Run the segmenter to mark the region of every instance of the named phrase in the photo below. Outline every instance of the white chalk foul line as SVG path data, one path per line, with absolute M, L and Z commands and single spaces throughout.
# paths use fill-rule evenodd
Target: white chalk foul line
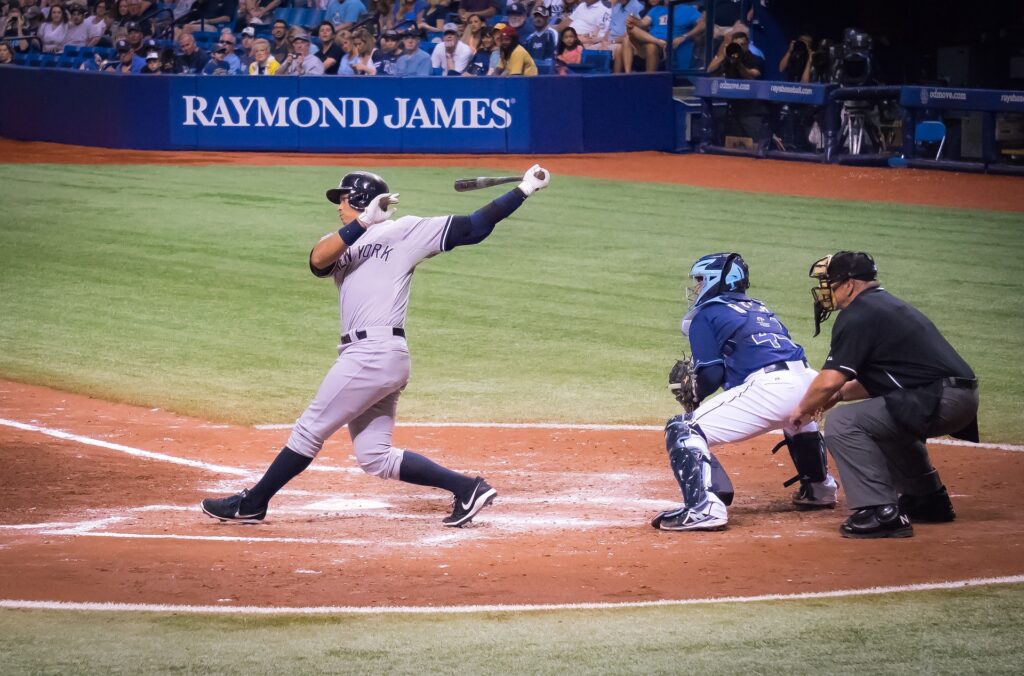
M 606 610 L 781 601 L 807 600 L 957 589 L 991 585 L 1024 583 L 1024 575 L 980 578 L 932 583 L 788 594 L 773 594 L 757 596 L 623 602 L 553 604 L 513 604 L 446 606 L 385 606 L 381 607 L 337 606 L 286 607 L 262 606 L 226 606 L 158 604 L 139 604 L 12 600 L 0 600 L 0 608 L 20 609 L 119 612 L 149 612 L 195 614 L 236 614 L 269 615 L 299 614 L 308 615 L 358 614 L 363 615 L 388 614 L 452 614 L 475 613 L 512 613 L 567 610 Z
M 182 458 L 162 453 L 154 452 L 83 436 L 45 427 L 0 418 L 0 425 L 6 426 L 21 430 L 39 433 L 56 438 L 124 453 L 137 457 L 197 468 L 220 473 L 241 476 L 247 476 L 253 473 L 242 469 Z

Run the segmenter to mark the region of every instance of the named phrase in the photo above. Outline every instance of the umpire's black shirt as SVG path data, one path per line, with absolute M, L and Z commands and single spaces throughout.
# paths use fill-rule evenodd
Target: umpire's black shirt
M 838 316 L 833 327 L 830 353 L 822 368 L 837 370 L 860 382 L 872 397 L 884 395 L 894 390 L 924 387 L 946 377 L 975 378 L 973 371 L 941 334 L 932 322 L 913 306 L 893 296 L 879 286 L 863 290 Z

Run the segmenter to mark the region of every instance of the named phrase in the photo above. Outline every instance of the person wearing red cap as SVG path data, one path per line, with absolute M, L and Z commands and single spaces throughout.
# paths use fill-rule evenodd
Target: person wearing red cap
M 538 75 L 538 70 L 535 62 L 527 50 L 519 44 L 518 31 L 513 27 L 507 26 L 501 30 L 499 41 L 501 58 L 499 64 L 499 70 L 504 76 L 515 75 L 534 76 Z

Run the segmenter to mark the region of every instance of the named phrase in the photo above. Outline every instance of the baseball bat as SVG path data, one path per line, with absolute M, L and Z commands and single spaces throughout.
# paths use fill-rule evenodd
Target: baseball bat
M 522 181 L 522 176 L 507 176 L 505 177 L 479 177 L 475 178 L 459 179 L 454 182 L 454 190 L 458 192 L 477 190 L 503 184 Z

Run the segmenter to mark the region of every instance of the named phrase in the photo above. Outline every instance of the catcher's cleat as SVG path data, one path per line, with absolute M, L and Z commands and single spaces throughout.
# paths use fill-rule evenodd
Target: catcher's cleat
M 842 524 L 839 529 L 841 535 L 845 538 L 867 539 L 882 538 L 908 538 L 913 536 L 913 529 L 910 519 L 894 504 L 859 509 Z
M 900 511 L 914 521 L 933 523 L 951 522 L 955 520 L 956 514 L 946 488 L 942 486 L 938 491 L 924 496 L 903 495 L 899 497 L 898 504 Z
M 704 505 L 696 509 L 691 509 L 684 507 L 660 513 L 652 522 L 653 527 L 661 530 L 672 531 L 714 531 L 724 529 L 729 521 L 725 505 L 711 493 Z
M 261 510 L 251 514 L 240 514 L 241 502 L 248 496 L 247 490 L 243 490 L 238 494 L 222 498 L 212 498 L 204 499 L 201 503 L 202 511 L 209 516 L 224 521 L 233 521 L 243 523 L 257 523 L 265 518 L 267 510 L 265 505 Z
M 802 482 L 799 490 L 793 494 L 792 499 L 793 504 L 804 509 L 831 509 L 835 507 L 837 502 L 837 493 L 838 487 L 832 475 L 827 475 L 824 482 Z
M 453 502 L 453 510 L 451 515 L 443 519 L 443 525 L 449 527 L 460 527 L 471 521 L 474 516 L 482 509 L 492 503 L 497 494 L 496 490 L 492 487 L 481 477 L 477 477 L 472 492 L 464 499 L 456 495 Z

